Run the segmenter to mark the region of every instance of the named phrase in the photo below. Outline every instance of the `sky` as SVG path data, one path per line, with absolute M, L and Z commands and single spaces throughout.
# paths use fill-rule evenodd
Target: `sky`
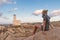
M 47 9 L 48 11 L 48 15 L 52 18 L 49 20 L 54 21 L 60 21 L 60 17 L 59 19 L 60 15 L 60 0 L 0 0 L 0 24 L 3 23 L 12 23 L 13 21 L 13 14 L 16 14 L 17 19 L 21 21 L 22 22 L 42 22 L 43 20 L 42 19 L 42 15 L 38 15 L 38 16 L 32 14 L 35 12 L 35 11 L 43 9 Z M 51 17 L 52 13 L 58 14 L 59 15 L 55 16 Z M 53 14 L 53 15 L 54 15 L 55 14 Z

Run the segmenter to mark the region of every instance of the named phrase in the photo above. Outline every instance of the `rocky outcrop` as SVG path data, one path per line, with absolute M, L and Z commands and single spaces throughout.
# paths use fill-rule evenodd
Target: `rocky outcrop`
M 60 33 L 60 31 L 59 33 L 60 28 L 58 29 L 59 28 L 54 28 L 56 29 L 52 29 L 48 31 L 44 32 L 41 31 L 32 36 L 29 37 L 23 40 L 60 40 L 60 35 L 59 37 Z
M 5 28 L 7 27 L 1 27 L 0 32 L 0 40 L 60 40 L 60 27 L 55 27 L 52 29 L 51 27 L 49 31 L 41 32 L 43 31 L 39 30 L 41 28 L 38 28 L 37 32 L 34 34 L 33 33 L 34 27 L 32 27 L 32 25 L 29 27 L 25 27 L 26 25 L 23 27 L 23 26 L 15 28 L 16 27 L 11 27 Z M 32 36 L 32 34 L 33 34 L 33 35 Z
M 14 28 L 16 27 L 7 27 L 7 29 L 4 25 L 3 27 L 0 27 L 0 40 L 22 40 L 26 38 L 31 35 L 32 35 L 32 33 L 33 27 L 32 29 L 30 28 L 20 27 Z

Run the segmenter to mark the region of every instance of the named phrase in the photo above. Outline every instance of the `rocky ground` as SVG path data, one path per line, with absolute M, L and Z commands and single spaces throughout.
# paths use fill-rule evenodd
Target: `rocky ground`
M 36 33 L 36 34 L 25 39 L 26 40 L 60 40 L 60 31 L 59 33 L 60 27 L 58 28 L 56 27 L 55 29 L 51 29 L 48 31 L 44 32 L 40 31 Z
M 29 24 L 28 25 L 26 24 L 24 25 L 22 25 L 18 27 L 3 27 L 5 26 L 1 27 L 0 28 L 0 40 L 60 40 L 60 25 L 59 27 L 55 27 L 54 25 L 54 28 L 50 28 L 50 30 L 48 31 L 42 32 L 41 29 L 40 25 L 38 24 L 33 25 Z M 38 28 L 35 34 L 33 34 L 34 28 L 34 26 L 37 26 Z

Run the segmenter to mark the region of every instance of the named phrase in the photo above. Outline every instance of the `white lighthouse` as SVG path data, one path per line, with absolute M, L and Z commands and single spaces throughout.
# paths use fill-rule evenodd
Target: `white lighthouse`
M 21 21 L 16 19 L 16 14 L 14 14 L 13 17 L 13 24 L 14 26 L 17 25 L 15 26 L 21 25 Z

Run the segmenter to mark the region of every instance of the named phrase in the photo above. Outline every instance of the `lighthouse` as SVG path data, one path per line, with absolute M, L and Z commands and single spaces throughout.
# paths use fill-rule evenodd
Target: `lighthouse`
M 16 15 L 15 13 L 13 16 L 13 25 L 16 26 L 21 25 L 21 24 L 20 20 L 17 20 Z

